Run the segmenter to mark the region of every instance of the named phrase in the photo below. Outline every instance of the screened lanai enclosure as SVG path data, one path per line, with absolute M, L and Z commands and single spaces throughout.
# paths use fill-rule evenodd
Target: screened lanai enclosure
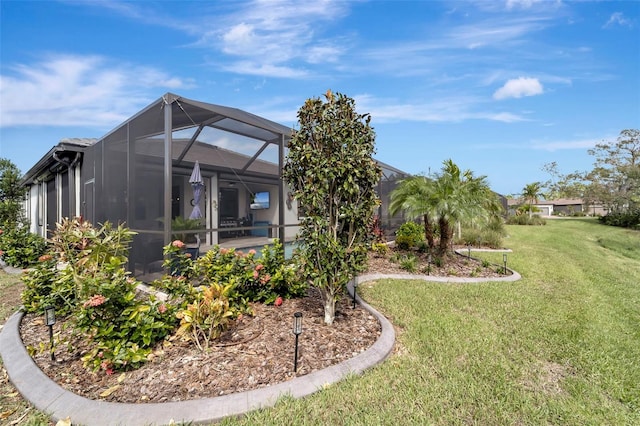
M 267 238 L 277 237 L 284 241 L 292 240 L 296 232 L 297 215 L 291 202 L 285 203 L 287 194 L 279 173 L 284 160 L 284 148 L 291 135 L 290 128 L 237 109 L 195 101 L 172 94 L 166 94 L 98 141 L 86 151 L 81 170 L 84 196 L 82 215 L 93 222 L 125 223 L 136 233 L 130 255 L 130 268 L 137 275 L 145 275 L 162 262 L 162 247 L 178 237 L 200 251 L 211 245 L 244 238 L 246 243 L 267 243 Z
M 280 175 L 293 129 L 241 110 L 193 100 L 168 93 L 100 139 L 59 143 L 24 176 L 23 184 L 29 188 L 25 209 L 32 223 L 32 230 L 47 237 L 61 217 L 78 215 L 95 224 L 110 222 L 114 224 L 124 223 L 136 233 L 130 252 L 129 267 L 136 277 L 144 279 L 162 271 L 162 247 L 175 239 L 184 240 L 195 255 L 215 245 L 239 248 L 260 248 L 275 237 L 286 243 L 294 240 L 298 230 L 298 206 Z M 377 190 L 383 202 L 378 212 L 383 230 L 389 234 L 401 223 L 387 212 L 388 194 L 406 174 L 382 163 L 383 175 Z

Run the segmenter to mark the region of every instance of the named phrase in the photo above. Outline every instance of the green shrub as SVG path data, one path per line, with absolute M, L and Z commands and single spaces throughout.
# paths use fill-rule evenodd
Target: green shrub
M 546 225 L 546 220 L 542 218 L 538 215 L 533 215 L 530 219 L 527 214 L 517 215 L 509 216 L 506 223 L 512 225 Z
M 145 362 L 154 345 L 176 328 L 178 322 L 175 316 L 175 307 L 151 298 L 142 300 L 136 297 L 137 282 L 124 268 L 133 232 L 121 225 L 116 228 L 107 223 L 96 229 L 89 223 L 76 219 L 70 220 L 66 219 L 59 223 L 51 241 L 50 252 L 42 257 L 34 269 L 27 272 L 24 279 L 26 288 L 22 296 L 27 312 L 42 312 L 45 305 L 53 305 L 60 316 L 70 314 L 75 332 L 80 333 L 91 342 L 91 350 L 82 357 L 85 367 L 104 370 L 107 374 L 136 367 Z
M 198 294 L 194 302 L 188 305 L 187 308 L 177 313 L 177 316 L 180 320 L 180 325 L 177 334 L 185 339 L 193 341 L 200 350 L 204 350 L 208 349 L 210 341 L 219 337 L 228 326 L 235 314 L 230 306 L 229 299 L 229 295 L 233 288 L 233 284 L 224 285 L 214 283 L 209 286 L 205 287 Z
M 389 251 L 390 250 L 388 245 L 384 243 L 373 243 L 371 248 L 374 253 L 379 257 L 383 257 L 387 255 Z
M 57 268 L 57 261 L 50 255 L 44 255 L 40 257 L 40 262 L 23 274 L 22 279 L 25 284 L 25 289 L 21 296 L 26 312 L 36 313 L 43 313 L 45 306 L 54 306 L 59 317 L 63 317 L 71 313 L 76 305 L 75 283 L 73 278 L 73 274 L 69 274 L 66 270 L 61 270 Z
M 255 249 L 245 253 L 241 250 L 222 248 L 216 245 L 195 261 L 186 256 L 182 249 L 184 245 L 178 240 L 163 248 L 167 257 L 164 267 L 179 271 L 178 281 L 167 277 L 153 283 L 154 287 L 167 289 L 171 287 L 177 290 L 181 285 L 180 277 L 194 286 L 209 286 L 215 283 L 226 284 L 233 284 L 228 293 L 229 302 L 234 311 L 250 313 L 248 302 L 274 303 L 278 297 L 286 298 L 299 297 L 306 293 L 307 283 L 298 276 L 299 268 L 292 263 L 285 261 L 283 245 L 276 239 L 273 244 L 265 246 L 259 258 Z
M 503 247 L 503 237 L 502 233 L 490 230 L 488 230 L 483 233 L 483 239 L 482 244 L 491 248 L 497 249 Z
M 399 228 L 396 232 L 396 245 L 399 246 L 399 244 L 410 246 L 407 248 L 412 248 L 417 246 L 420 242 L 424 240 L 424 235 L 423 237 L 424 229 L 420 225 L 414 222 L 404 222 Z M 401 240 L 400 244 L 398 241 L 399 238 Z
M 417 258 L 416 256 L 412 254 L 407 254 L 409 255 L 404 255 L 400 260 L 400 268 L 409 272 L 415 272 L 417 269 Z
M 627 211 L 619 212 L 611 212 L 606 215 L 599 218 L 600 222 L 606 224 L 606 225 L 624 227 L 634 229 L 640 229 L 640 208 L 635 208 Z
M 153 297 L 143 300 L 136 299 L 136 287 L 138 283 L 114 263 L 112 266 L 106 266 L 100 276 L 93 277 L 88 284 L 94 294 L 77 307 L 74 313 L 76 330 L 80 331 L 92 341 L 92 349 L 82 358 L 84 365 L 94 370 L 103 369 L 108 375 L 117 370 L 126 370 L 136 368 L 145 362 L 153 347 L 176 328 L 178 322 L 175 314 L 176 308 L 170 304 L 158 301 Z
M 8 265 L 18 268 L 27 268 L 37 263 L 40 256 L 45 255 L 47 248 L 47 243 L 45 239 L 35 234 L 31 233 L 27 224 L 21 223 L 8 225 L 0 230 L 0 255 Z
M 417 251 L 420 253 L 425 253 L 429 252 L 429 247 L 427 242 L 426 241 L 422 241 L 417 244 Z
M 401 235 L 396 237 L 395 242 L 396 247 L 401 250 L 407 250 L 411 249 L 414 245 L 414 241 L 415 241 L 413 237 L 404 235 Z

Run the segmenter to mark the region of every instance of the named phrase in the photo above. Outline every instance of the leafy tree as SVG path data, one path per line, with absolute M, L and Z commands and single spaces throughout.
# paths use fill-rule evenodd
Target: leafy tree
M 441 173 L 436 173 L 432 179 L 425 176 L 415 176 L 402 180 L 391 194 L 390 211 L 394 214 L 402 209 L 411 218 L 422 218 L 425 228 L 425 235 L 430 249 L 434 248 L 433 230 L 436 223 L 440 231 L 440 238 L 438 246 L 438 253 L 441 257 L 447 252 L 455 227 L 465 223 L 472 224 L 481 220 L 486 220 L 501 209 L 494 193 L 490 191 L 485 176 L 475 177 L 470 170 L 461 170 L 451 159 L 444 161 Z
M 335 304 L 350 279 L 366 266 L 366 256 L 374 210 L 379 203 L 374 189 L 381 176 L 381 169 L 372 157 L 375 143 L 375 134 L 370 124 L 370 114 L 356 114 L 354 100 L 344 95 L 328 91 L 325 96 L 326 102 L 318 98 L 308 99 L 297 113 L 300 126 L 289 143 L 289 150 L 283 172 L 283 177 L 291 187 L 306 215 L 301 223 L 301 249 L 299 253 L 307 277 L 321 292 L 324 304 L 324 322 L 331 325 L 335 317 Z
M 25 189 L 19 186 L 21 173 L 17 166 L 9 160 L 4 158 L 0 158 L 0 224 L 7 225 L 15 225 L 21 222 L 23 216 L 21 206 L 25 192 Z
M 528 204 L 529 217 L 531 220 L 533 209 L 533 204 L 538 202 L 539 198 L 543 196 L 542 189 L 542 184 L 539 182 L 534 182 L 526 185 L 523 189 L 522 196 Z
M 553 161 L 553 162 L 544 164 L 542 170 L 550 174 L 551 178 L 543 184 L 547 195 L 550 199 L 569 198 L 583 198 L 585 194 L 586 186 L 580 172 L 576 172 L 564 175 L 559 171 L 557 162 Z
M 634 129 L 622 130 L 616 142 L 602 142 L 587 152 L 596 157 L 595 168 L 584 176 L 585 180 L 589 182 L 586 192 L 586 198 L 590 201 L 600 201 L 613 212 L 618 212 L 633 209 L 640 204 L 640 130 Z

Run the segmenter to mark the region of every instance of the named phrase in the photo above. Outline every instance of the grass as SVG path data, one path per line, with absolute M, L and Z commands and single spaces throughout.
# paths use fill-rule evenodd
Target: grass
M 35 426 L 52 424 L 47 416 L 33 408 L 30 404 L 23 399 L 14 387 L 10 383 L 6 372 L 0 358 L 0 424 L 9 425 Z M 0 272 L 0 323 L 3 324 L 20 306 L 20 300 L 19 295 L 22 291 L 24 287 L 18 276 Z
M 398 332 L 395 354 L 381 365 L 360 376 L 352 376 L 305 399 L 281 398 L 275 407 L 251 413 L 241 418 L 224 420 L 223 425 L 302 425 L 457 424 L 499 425 L 503 424 L 628 425 L 640 423 L 640 233 L 601 225 L 596 220 L 548 220 L 546 226 L 506 226 L 509 235 L 504 244 L 514 251 L 508 255 L 508 266 L 521 273 L 523 279 L 514 283 L 447 284 L 407 280 L 382 280 L 359 287 L 360 294 L 392 320 Z M 501 266 L 503 254 L 473 253 Z
M 352 377 L 304 400 L 282 399 L 274 408 L 252 413 L 242 419 L 227 420 L 222 424 L 397 424 L 512 424 L 615 425 L 640 424 L 640 264 L 637 257 L 640 250 L 640 233 L 601 225 L 591 220 L 557 220 L 538 227 L 508 226 L 509 237 L 505 244 L 514 250 L 508 257 L 508 266 L 522 273 L 523 279 L 515 283 L 441 284 L 402 280 L 384 280 L 361 287 L 364 297 L 384 312 L 399 329 L 396 355 L 361 377 Z M 486 254 L 492 263 L 502 265 L 502 254 Z

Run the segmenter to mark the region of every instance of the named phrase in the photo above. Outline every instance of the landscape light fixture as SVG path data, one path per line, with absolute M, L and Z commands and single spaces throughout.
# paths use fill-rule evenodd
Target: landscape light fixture
M 504 270 L 505 276 L 507 273 L 507 255 L 505 252 L 503 255 Z
M 352 309 L 355 309 L 356 305 L 356 293 L 357 283 L 355 279 L 353 281 L 353 294 L 352 305 Z
M 427 275 L 430 275 L 431 270 L 432 256 L 433 255 L 429 254 L 427 259 L 428 263 L 427 271 Z
M 49 328 L 50 343 L 51 361 L 55 361 L 54 347 L 53 334 L 53 326 L 56 322 L 55 313 L 55 308 L 52 306 L 46 306 L 44 310 L 45 318 L 45 323 Z
M 297 372 L 298 350 L 298 342 L 299 336 L 302 332 L 302 316 L 303 316 L 302 312 L 297 312 L 294 314 L 293 329 L 293 333 L 295 336 L 295 340 L 294 363 L 294 373 Z
M 467 244 L 468 250 L 468 258 L 471 258 L 471 243 L 469 243 Z

